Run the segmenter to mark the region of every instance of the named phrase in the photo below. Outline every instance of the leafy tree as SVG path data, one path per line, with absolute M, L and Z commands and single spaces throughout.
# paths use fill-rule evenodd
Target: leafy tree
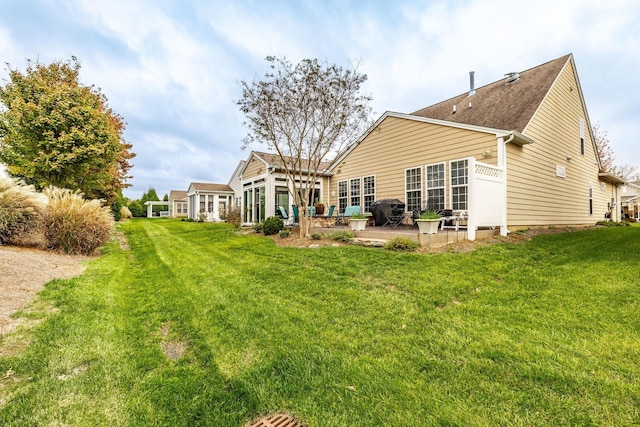
M 600 128 L 600 123 L 598 123 L 592 127 L 592 131 L 598 155 L 600 159 L 603 171 L 607 172 L 611 172 L 614 166 L 613 162 L 615 157 L 612 147 L 610 146 L 610 142 L 608 138 L 608 132 Z
M 145 202 L 150 201 L 160 201 L 160 199 L 157 194 L 156 190 L 152 187 L 150 187 L 143 195 L 140 200 L 140 203 L 144 210 L 145 208 L 145 214 L 144 214 L 146 217 L 146 211 L 147 207 L 145 206 Z M 153 206 L 152 208 L 152 212 L 159 212 L 163 210 L 163 206 Z
M 130 167 L 129 160 L 135 156 L 130 151 L 132 145 L 123 140 L 124 120 L 107 106 L 107 98 L 95 86 L 85 86 L 79 83 L 80 63 L 73 56 L 71 61 L 57 61 L 47 65 L 27 61 L 26 73 L 13 69 L 7 64 L 9 79 L 0 89 L 0 102 L 5 106 L 0 112 L 0 161 L 4 163 L 9 174 L 41 189 L 50 185 L 81 191 L 87 198 L 102 198 L 111 206 L 119 196 L 120 190 L 129 186 L 126 182 Z
M 346 69 L 334 64 L 322 63 L 315 59 L 305 59 L 294 66 L 286 58 L 270 57 L 265 58 L 270 64 L 270 70 L 263 79 L 249 83 L 241 81 L 242 97 L 237 103 L 246 118 L 245 124 L 248 128 L 248 134 L 243 141 L 243 149 L 253 142 L 265 144 L 277 153 L 284 169 L 290 193 L 294 195 L 295 204 L 300 208 L 300 236 L 308 236 L 310 223 L 307 217 L 308 200 L 315 200 L 314 189 L 320 173 L 322 164 L 344 148 L 365 130 L 369 123 L 371 97 L 359 94 L 361 86 L 367 79 L 366 75 L 358 73 L 356 67 Z
M 160 201 L 156 191 L 153 187 L 150 187 L 142 196 L 140 200 L 140 202 L 143 206 L 145 202 L 150 201 Z
M 166 192 L 162 200 L 165 201 L 169 201 L 169 197 L 167 193 Z

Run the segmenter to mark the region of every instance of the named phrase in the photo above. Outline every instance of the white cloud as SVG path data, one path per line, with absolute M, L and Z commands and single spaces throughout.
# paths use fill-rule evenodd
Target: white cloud
M 92 0 L 33 0 L 28 8 L 19 0 L 8 0 L 0 17 L 0 48 L 4 61 L 22 66 L 25 58 L 39 58 L 44 62 L 76 55 L 82 62 L 81 79 L 102 89 L 115 111 L 123 115 L 128 124 L 125 137 L 134 144 L 134 187 L 127 194 L 140 194 L 151 185 L 162 191 L 186 186 L 191 179 L 226 182 L 239 160 L 248 154 L 239 150 L 244 133 L 243 118 L 234 102 L 240 95 L 239 81 L 260 77 L 266 69 L 265 55 L 284 55 L 294 62 L 309 56 L 347 65 L 347 61 L 363 60 L 359 70 L 369 77 L 364 89 L 374 97 L 374 109 L 380 114 L 386 110 L 409 112 L 469 90 L 469 71 L 476 70 L 476 87 L 500 79 L 505 72 L 523 70 L 573 51 L 592 122 L 599 121 L 608 132 L 618 159 L 640 165 L 640 151 L 634 145 L 636 117 L 640 102 L 632 94 L 640 92 L 640 2 L 633 0 L 541 0 L 531 3 L 500 0 L 365 2 L 317 1 L 289 2 L 238 2 L 218 1 L 158 2 L 150 0 L 97 2 Z M 27 33 L 25 23 L 41 30 Z

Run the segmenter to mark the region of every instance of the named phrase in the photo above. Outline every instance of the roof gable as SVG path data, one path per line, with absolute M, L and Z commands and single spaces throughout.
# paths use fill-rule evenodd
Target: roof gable
M 208 183 L 200 183 L 192 182 L 189 187 L 188 193 L 192 193 L 193 191 L 206 192 L 233 192 L 233 190 L 230 186 L 226 184 Z
M 264 163 L 266 167 L 272 167 L 278 169 L 284 169 L 285 165 L 282 159 L 278 154 L 274 153 L 261 152 L 257 151 L 252 151 L 244 166 L 243 165 L 242 174 L 250 163 L 253 156 Z M 323 174 L 328 169 L 332 162 L 320 162 L 318 169 L 318 174 Z M 285 160 L 291 165 L 297 163 L 297 159 L 289 156 L 285 156 Z M 301 159 L 302 166 L 303 171 L 306 171 L 308 164 L 307 159 Z
M 475 95 L 470 96 L 467 92 L 445 101 L 423 108 L 411 114 L 418 116 L 497 129 L 512 130 L 522 133 L 525 129 L 565 65 L 573 55 L 568 54 L 564 56 L 519 73 L 519 78 L 513 82 L 507 83 L 502 79 L 479 88 L 475 89 Z
M 172 200 L 185 199 L 187 196 L 187 191 L 179 190 L 170 190 L 169 199 Z

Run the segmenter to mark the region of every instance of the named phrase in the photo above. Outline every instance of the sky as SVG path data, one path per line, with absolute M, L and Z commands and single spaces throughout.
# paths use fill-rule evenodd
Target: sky
M 240 82 L 260 79 L 268 69 L 267 55 L 283 56 L 294 63 L 309 57 L 348 67 L 358 63 L 358 71 L 369 76 L 361 91 L 373 97 L 374 120 L 387 111 L 410 113 L 469 90 L 469 72 L 474 70 L 476 88 L 500 79 L 508 72 L 522 71 L 572 52 L 592 125 L 597 124 L 606 131 L 618 165 L 640 166 L 640 143 L 636 137 L 640 116 L 640 2 L 636 0 L 540 0 L 525 2 L 510 0 L 256 0 L 3 0 L 0 15 L 0 77 L 3 85 L 8 77 L 7 66 L 24 71 L 28 58 L 44 64 L 77 57 L 81 64 L 80 77 L 82 84 L 95 85 L 108 98 L 109 106 L 127 122 L 124 136 L 136 154 L 125 196 L 136 200 L 152 186 L 160 197 L 172 190 L 186 190 L 191 182 L 227 183 L 239 162 L 247 158 L 251 150 L 267 151 L 267 145 L 254 144 L 242 151 L 242 140 L 248 132 L 237 103 L 241 96 Z

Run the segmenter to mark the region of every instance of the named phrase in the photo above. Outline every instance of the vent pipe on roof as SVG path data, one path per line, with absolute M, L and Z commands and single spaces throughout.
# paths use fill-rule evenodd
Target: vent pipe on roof
M 469 96 L 472 96 L 476 94 L 474 83 L 474 76 L 475 72 L 474 71 L 470 71 L 469 73 L 470 79 L 470 87 Z
M 505 83 L 512 83 L 518 80 L 520 76 L 521 75 L 517 72 L 512 72 L 505 74 Z

